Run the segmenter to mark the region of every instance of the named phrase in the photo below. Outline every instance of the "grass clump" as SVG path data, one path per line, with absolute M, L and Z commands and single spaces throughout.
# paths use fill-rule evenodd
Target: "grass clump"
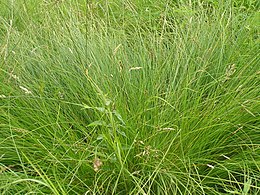
M 0 44 L 0 77 L 1 81 L 0 98 L 0 194 L 24 194 L 28 193 L 51 194 L 259 194 L 260 188 L 259 93 L 259 14 L 256 1 L 242 3 L 229 1 L 216 3 L 212 1 L 188 1 L 157 3 L 150 1 L 148 3 L 124 1 L 85 2 L 42 1 L 13 1 L 9 4 L 5 4 L 1 13 Z

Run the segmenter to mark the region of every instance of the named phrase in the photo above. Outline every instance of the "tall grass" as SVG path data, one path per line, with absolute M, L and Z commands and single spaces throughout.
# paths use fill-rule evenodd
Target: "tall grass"
M 28 193 L 51 194 L 254 194 L 260 193 L 260 176 L 259 91 L 259 14 L 256 1 L 252 1 L 242 4 L 236 2 L 188 1 L 156 3 L 151 1 L 147 3 L 124 1 L 86 1 L 36 1 L 10 1 L 4 5 L 0 20 L 0 62 L 1 78 L 0 100 L 0 194 L 24 194 Z

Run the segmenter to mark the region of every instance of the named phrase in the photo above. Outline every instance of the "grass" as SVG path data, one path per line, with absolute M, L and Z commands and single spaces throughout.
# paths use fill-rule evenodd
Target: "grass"
M 259 61 L 259 1 L 186 1 L 157 3 L 152 1 L 102 1 L 46 1 L 19 0 L 0 3 L 0 72 L 0 194 L 187 194 L 260 194 L 260 147 Z

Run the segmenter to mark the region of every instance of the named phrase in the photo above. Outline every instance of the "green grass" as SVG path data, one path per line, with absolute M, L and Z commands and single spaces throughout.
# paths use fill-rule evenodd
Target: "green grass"
M 0 21 L 0 194 L 7 194 L 184 194 L 236 194 L 247 195 L 260 193 L 260 120 L 259 19 L 259 5 L 258 1 L 171 1 L 86 1 L 73 1 L 11 0 L 1 2 Z

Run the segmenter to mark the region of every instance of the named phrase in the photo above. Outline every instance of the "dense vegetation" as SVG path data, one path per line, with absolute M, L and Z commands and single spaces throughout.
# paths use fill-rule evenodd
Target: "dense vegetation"
M 138 1 L 118 0 L 91 1 L 12 0 L 0 1 L 0 194 L 7 194 L 184 194 L 260 194 L 260 112 L 259 27 L 260 23 L 259 4 L 257 0 L 226 0 L 162 1 L 142 0 Z

